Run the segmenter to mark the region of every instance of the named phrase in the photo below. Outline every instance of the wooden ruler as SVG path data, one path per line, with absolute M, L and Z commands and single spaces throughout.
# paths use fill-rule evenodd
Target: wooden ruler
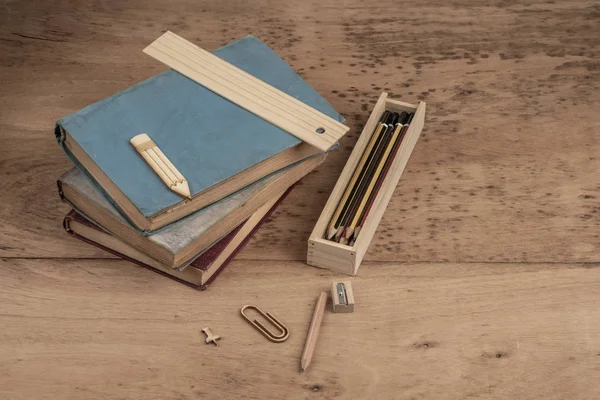
M 149 55 L 189 78 L 302 140 L 324 151 L 333 146 L 350 128 L 274 87 L 238 68 L 169 31 L 168 31 L 143 50 Z

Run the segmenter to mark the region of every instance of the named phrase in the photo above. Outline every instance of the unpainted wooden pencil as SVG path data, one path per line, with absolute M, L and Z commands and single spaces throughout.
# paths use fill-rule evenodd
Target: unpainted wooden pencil
M 163 182 L 170 190 L 186 198 L 191 199 L 191 194 L 188 183 L 186 179 L 164 154 L 152 139 L 146 134 L 139 134 L 132 138 L 130 142 L 136 150 L 144 159 Z
M 314 352 L 327 303 L 328 295 L 326 292 L 322 292 L 319 296 L 313 314 L 301 359 L 301 372 L 305 372 L 311 362 Z

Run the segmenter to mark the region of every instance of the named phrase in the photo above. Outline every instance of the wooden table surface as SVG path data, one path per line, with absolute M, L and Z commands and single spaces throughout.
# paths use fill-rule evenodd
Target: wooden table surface
M 0 1 L 0 399 L 24 399 L 599 399 L 600 393 L 600 157 L 600 6 L 596 1 L 389 1 L 126 1 Z M 52 136 L 55 120 L 166 69 L 140 51 L 168 29 L 210 50 L 251 33 L 270 45 L 345 116 L 352 129 L 328 161 L 303 180 L 266 225 L 207 292 L 197 292 L 70 238 L 62 231 L 61 219 L 69 209 L 58 199 L 54 181 L 71 166 Z M 304 264 L 307 238 L 377 97 L 385 90 L 402 101 L 429 103 L 424 130 L 357 277 L 352 279 L 357 305 L 354 315 L 326 313 L 314 361 L 306 374 L 299 374 L 299 360 L 315 300 L 339 275 Z M 291 338 L 281 345 L 268 342 L 239 317 L 239 307 L 250 302 L 280 317 L 291 329 Z M 223 338 L 218 347 L 205 345 L 201 328 L 208 326 Z

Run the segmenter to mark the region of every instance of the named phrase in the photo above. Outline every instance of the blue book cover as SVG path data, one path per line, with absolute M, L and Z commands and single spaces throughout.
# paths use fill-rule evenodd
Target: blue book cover
M 131 138 L 141 133 L 148 134 L 188 181 L 193 197 L 240 173 L 285 151 L 301 145 L 301 140 L 173 70 L 164 72 L 59 120 L 56 131 L 59 142 L 76 165 L 85 172 L 122 213 L 131 218 L 132 211 L 123 202 L 128 201 L 145 218 L 151 218 L 186 204 L 181 197 L 169 190 L 129 143 Z M 249 36 L 212 52 L 217 56 L 335 119 L 343 122 L 343 117 L 270 48 L 258 39 Z M 296 162 L 315 154 L 304 152 Z M 85 153 L 75 154 L 74 147 L 78 147 Z M 65 145 L 65 136 L 73 143 Z M 142 230 L 150 229 L 134 222 Z M 289 165 L 277 165 L 277 169 L 288 167 Z M 107 177 L 108 181 L 102 181 L 98 176 Z M 196 210 L 192 208 L 183 217 Z M 121 192 L 120 200 L 114 195 Z

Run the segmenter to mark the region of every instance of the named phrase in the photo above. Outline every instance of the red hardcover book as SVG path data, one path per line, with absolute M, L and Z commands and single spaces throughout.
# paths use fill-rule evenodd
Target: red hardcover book
M 201 254 L 184 269 L 178 270 L 164 265 L 145 254 L 130 246 L 73 210 L 66 215 L 63 222 L 64 229 L 74 237 L 96 246 L 117 256 L 199 290 L 205 290 L 229 263 L 243 248 L 258 229 L 270 216 L 281 202 L 293 188 L 292 186 L 280 196 L 269 202 L 260 208 L 245 221 Z

